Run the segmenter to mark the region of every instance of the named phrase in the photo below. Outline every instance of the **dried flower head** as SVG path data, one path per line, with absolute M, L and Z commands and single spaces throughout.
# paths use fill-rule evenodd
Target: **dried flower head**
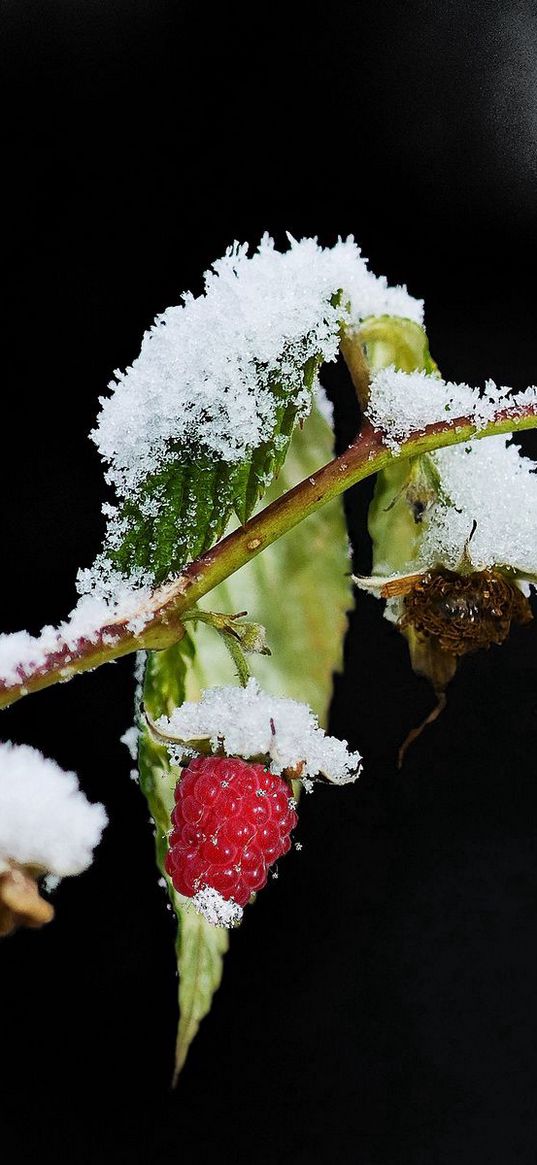
M 402 629 L 412 626 L 417 632 L 434 637 L 442 651 L 459 656 L 501 643 L 508 637 L 512 623 L 525 624 L 532 620 L 532 614 L 528 600 L 516 583 L 497 570 L 486 570 L 463 574 L 447 570 L 427 571 L 412 582 L 411 590 L 403 598 L 403 613 L 398 623 Z

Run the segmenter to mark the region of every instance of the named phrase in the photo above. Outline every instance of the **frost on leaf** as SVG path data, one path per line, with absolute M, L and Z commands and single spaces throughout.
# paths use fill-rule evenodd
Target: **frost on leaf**
M 361 769 L 360 753 L 349 753 L 346 742 L 326 735 L 308 706 L 289 699 L 271 696 L 261 691 L 255 680 L 250 679 L 246 688 L 234 687 L 205 689 L 199 702 L 186 702 L 168 717 L 162 716 L 154 727 L 168 743 L 171 753 L 177 760 L 196 751 L 195 742 L 208 741 L 214 751 L 222 750 L 226 755 L 247 758 L 268 757 L 271 772 L 280 774 L 287 770 L 296 770 L 296 776 L 308 780 L 321 774 L 333 783 L 342 784 L 355 780 Z
M 421 320 L 422 305 L 401 288 L 392 288 L 370 273 L 352 237 L 323 250 L 314 239 L 292 240 L 286 252 L 279 252 L 266 236 L 250 258 L 247 246 L 234 245 L 206 274 L 203 295 L 183 297 L 183 302 L 164 311 L 145 335 L 139 356 L 125 372 L 117 372 L 92 436 L 108 468 L 107 478 L 115 490 L 119 507 L 107 507 L 108 525 L 105 551 L 92 571 L 81 580 L 81 589 L 91 590 L 97 577 L 115 567 L 125 576 L 160 582 L 208 547 L 222 532 L 234 509 L 243 522 L 283 461 L 295 423 L 308 413 L 319 365 L 337 356 L 342 325 L 384 312 Z

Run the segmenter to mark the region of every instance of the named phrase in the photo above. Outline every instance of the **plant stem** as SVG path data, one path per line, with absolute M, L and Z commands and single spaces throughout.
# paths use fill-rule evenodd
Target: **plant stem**
M 406 459 L 443 447 L 474 439 L 537 427 L 537 405 L 501 409 L 492 421 L 478 431 L 471 418 L 465 417 L 433 424 L 411 436 L 396 454 L 388 448 L 381 434 L 366 421 L 357 438 L 346 451 L 282 496 L 189 565 L 179 577 L 157 588 L 141 613 L 147 618 L 143 631 L 135 635 L 129 627 L 130 619 L 118 619 L 99 629 L 94 637 L 65 642 L 59 630 L 54 648 L 44 653 L 36 639 L 36 663 L 21 663 L 17 670 L 20 678 L 11 684 L 0 680 L 0 708 L 8 706 L 27 694 L 69 679 L 75 674 L 94 669 L 104 663 L 140 649 L 158 650 L 178 641 L 184 633 L 180 617 L 216 586 L 234 573 L 295 526 L 333 498 L 359 482 L 383 469 L 396 458 Z

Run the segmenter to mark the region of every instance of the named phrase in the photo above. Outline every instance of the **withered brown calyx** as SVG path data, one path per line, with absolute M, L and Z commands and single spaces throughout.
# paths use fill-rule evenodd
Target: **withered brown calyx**
M 38 928 L 51 921 L 54 916 L 53 907 L 40 896 L 36 877 L 33 871 L 21 867 L 14 863 L 2 863 L 0 865 L 0 938 L 8 935 L 21 926 Z
M 433 637 L 441 650 L 458 657 L 503 642 L 508 637 L 512 623 L 526 624 L 533 618 L 528 600 L 517 585 L 498 570 L 475 571 L 467 574 L 438 570 L 427 572 L 417 579 L 403 599 L 403 613 L 399 623 L 401 629 L 412 627 L 423 635 Z
M 446 706 L 446 689 L 456 670 L 458 659 L 462 656 L 506 641 L 513 623 L 526 624 L 532 619 L 530 604 L 517 585 L 498 570 L 473 571 L 464 574 L 446 570 L 435 570 L 407 577 L 406 584 L 402 578 L 393 584 L 391 593 L 400 595 L 403 607 L 398 626 L 407 639 L 414 671 L 424 676 L 432 683 L 437 699 L 436 706 L 420 725 L 410 731 L 399 750 L 398 763 L 400 768 L 410 744 L 421 735 L 422 730 L 437 718 Z

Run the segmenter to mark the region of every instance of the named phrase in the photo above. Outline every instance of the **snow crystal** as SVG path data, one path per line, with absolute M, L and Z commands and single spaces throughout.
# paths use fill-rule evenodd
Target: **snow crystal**
M 108 819 L 102 804 L 90 804 L 80 789 L 75 773 L 62 771 L 56 763 L 29 746 L 0 743 L 0 859 L 10 860 L 61 876 L 77 874 L 89 866 L 94 848 L 98 843 Z
M 140 354 L 126 373 L 116 372 L 109 398 L 101 398 L 102 412 L 92 436 L 104 460 L 112 466 L 107 477 L 121 497 L 136 491 L 143 479 L 165 462 L 172 444 L 182 443 L 232 464 L 271 435 L 277 402 L 272 389 L 278 379 L 303 416 L 309 410 L 310 396 L 303 383 L 302 367 L 312 356 L 334 361 L 338 352 L 340 327 L 343 317 L 353 324 L 370 315 L 389 313 L 421 321 L 423 307 L 402 288 L 393 288 L 370 272 L 353 239 L 341 240 L 332 248 L 322 249 L 315 239 L 292 240 L 284 253 L 275 250 L 273 241 L 266 235 L 254 255 L 248 258 L 248 246 L 235 244 L 205 275 L 205 291 L 199 298 L 186 294 L 181 305 L 171 307 L 159 315 L 143 339 Z M 342 290 L 343 302 L 338 305 L 333 298 Z
M 442 496 L 430 511 L 420 549 L 420 563 L 427 567 L 439 565 L 455 570 L 465 552 L 476 569 L 484 569 L 494 565 L 510 567 L 522 574 L 537 575 L 537 479 L 535 462 L 521 456 L 518 446 L 510 442 L 510 437 L 496 436 L 439 450 L 430 455 L 440 477 Z
M 370 420 L 385 436 L 385 442 L 396 453 L 401 443 L 414 432 L 422 430 L 428 425 L 462 417 L 470 417 L 478 429 L 486 426 L 502 407 L 519 407 L 537 402 L 537 389 L 533 386 L 518 394 L 512 394 L 512 390 L 506 387 L 497 387 L 492 380 L 487 380 L 483 394 L 464 383 L 459 384 L 445 381 L 435 375 L 422 372 L 407 373 L 396 370 L 393 366 L 379 371 L 372 379 L 367 414 Z
M 140 633 L 152 614 L 147 603 L 152 592 L 147 587 L 135 589 L 122 579 L 120 584 L 116 582 L 114 591 L 107 599 L 100 592 L 82 596 L 67 620 L 57 628 L 45 626 L 37 637 L 23 631 L 0 635 L 0 682 L 7 686 L 19 684 L 27 674 L 31 674 L 46 664 L 48 658 L 57 653 L 63 653 L 66 680 L 70 677 L 69 665 L 71 661 L 70 651 L 75 653 L 81 643 L 95 641 L 101 636 L 103 642 L 113 643 L 115 634 L 101 635 L 103 627 L 112 627 L 116 624 L 126 623 L 128 629 L 134 634 Z
M 213 749 L 223 748 L 227 755 L 244 757 L 269 756 L 271 772 L 280 773 L 303 762 L 303 774 L 306 780 L 321 774 L 337 784 L 355 780 L 361 770 L 361 757 L 358 752 L 348 753 L 347 742 L 326 735 L 308 706 L 287 698 L 274 697 L 262 692 L 254 679 L 250 679 L 245 689 L 231 686 L 204 690 L 200 702 L 187 702 L 175 710 L 169 719 L 163 716 L 156 723 L 156 728 L 175 740 L 187 742 L 209 738 Z M 182 755 L 190 750 L 180 748 L 174 750 Z M 173 743 L 169 749 L 174 752 Z
M 102 624 L 113 619 L 122 618 L 129 620 L 129 628 L 133 634 L 140 634 L 147 620 L 145 600 L 149 599 L 151 592 L 151 578 L 139 568 L 131 569 L 128 580 L 112 566 L 106 555 L 101 554 L 92 567 L 79 570 L 76 579 L 77 591 L 81 597 L 70 617 L 96 619 Z M 99 608 L 102 613 L 99 617 Z
M 317 379 L 314 385 L 314 400 L 317 408 L 320 414 L 332 429 L 334 425 L 334 407 L 327 395 L 326 390 Z
M 197 913 L 203 915 L 210 924 L 223 927 L 230 927 L 240 922 L 244 911 L 233 899 L 227 900 L 222 897 L 220 893 L 211 887 L 207 885 L 198 891 L 191 901 Z
M 127 729 L 121 737 L 119 741 L 125 745 L 129 752 L 131 759 L 135 761 L 137 759 L 138 747 L 138 728 L 134 725 Z

